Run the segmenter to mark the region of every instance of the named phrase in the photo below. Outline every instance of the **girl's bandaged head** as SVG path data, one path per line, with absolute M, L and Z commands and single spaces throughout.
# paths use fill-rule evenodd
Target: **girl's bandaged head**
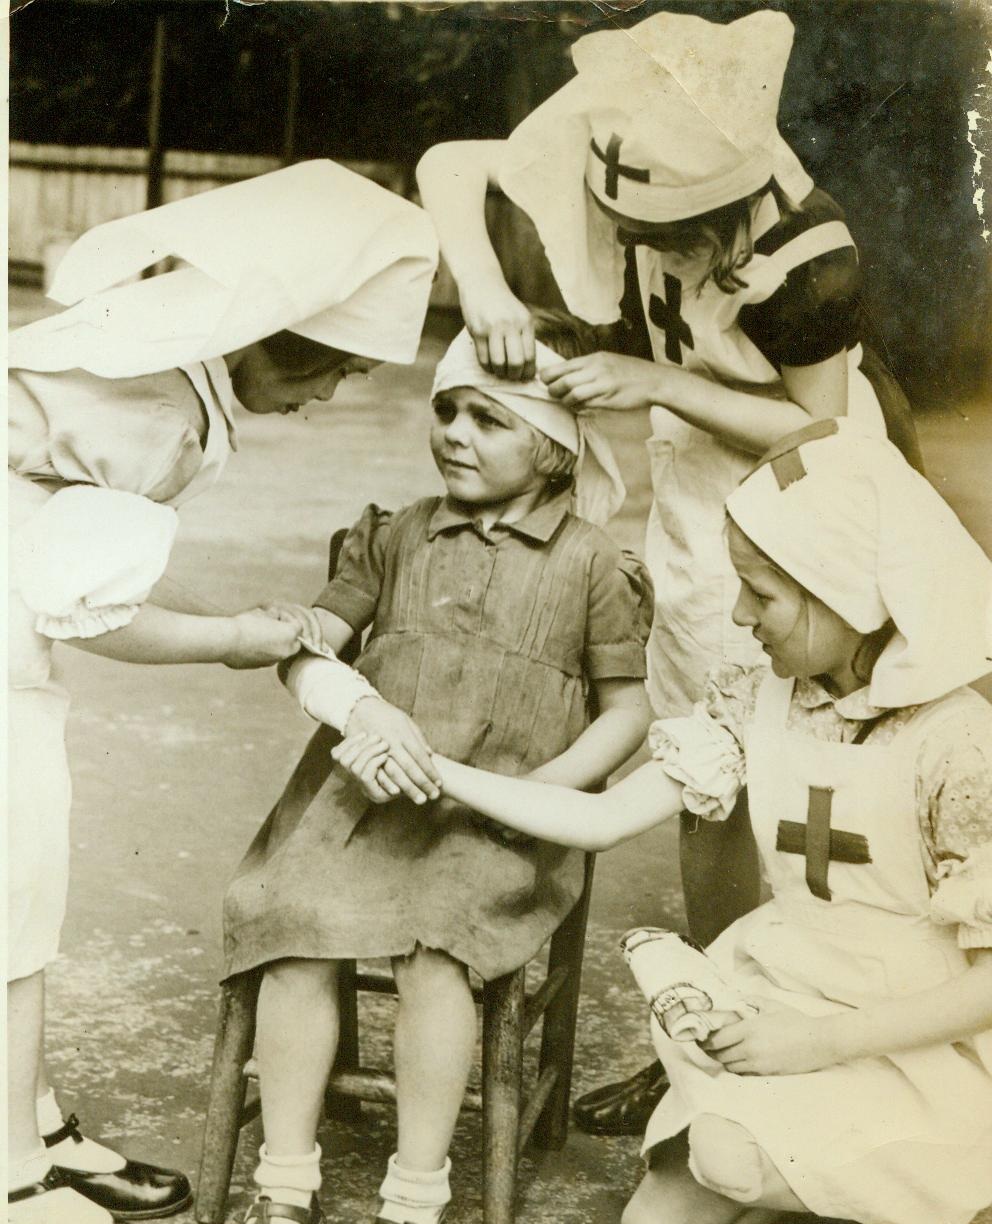
M 932 700 L 992 670 L 992 564 L 930 484 L 909 465 L 893 445 L 844 418 L 818 422 L 776 445 L 727 500 L 727 512 L 743 533 L 772 561 L 861 634 L 873 633 L 891 620 L 894 632 L 875 664 L 870 683 L 869 700 L 879 708 L 903 707 Z
M 599 31 L 580 37 L 571 50 L 578 74 L 520 124 L 510 136 L 500 177 L 501 187 L 535 222 L 569 310 L 594 323 L 616 320 L 623 287 L 623 256 L 615 240 L 614 225 L 588 197 L 589 191 L 616 214 L 648 222 L 674 222 L 701 215 L 762 190 L 773 177 L 788 197 L 801 201 L 814 185 L 776 128 L 778 103 L 793 38 L 793 25 L 784 14 L 761 10 L 724 25 L 686 14 L 661 12 L 626 30 Z
M 326 159 L 302 163 L 94 227 L 72 245 L 58 267 L 49 296 L 71 308 L 18 330 L 10 336 L 9 366 L 42 371 L 82 368 L 105 377 L 138 376 L 223 356 L 285 330 L 342 352 L 385 361 L 411 362 L 415 358 L 437 260 L 437 240 L 430 220 L 421 209 L 375 183 Z M 185 267 L 148 279 L 132 280 L 143 270 L 166 258 L 181 260 Z
M 601 526 L 620 509 L 626 495 L 626 490 L 608 442 L 585 413 L 576 414 L 553 398 L 539 377 L 527 382 L 516 382 L 503 379 L 485 370 L 478 361 L 474 344 L 467 330 L 463 329 L 455 338 L 437 366 L 431 394 L 432 402 L 439 393 L 459 387 L 473 387 L 494 400 L 576 456 L 574 475 L 575 514 Z M 561 363 L 563 358 L 545 345 L 536 342 L 537 371 Z

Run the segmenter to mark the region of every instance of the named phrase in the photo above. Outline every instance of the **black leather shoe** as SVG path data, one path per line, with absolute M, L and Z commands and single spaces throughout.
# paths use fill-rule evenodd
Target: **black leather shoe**
M 108 1173 L 89 1172 L 58 1165 L 54 1167 L 70 1188 L 107 1210 L 119 1221 L 152 1219 L 176 1214 L 190 1204 L 192 1197 L 190 1183 L 182 1173 L 135 1161 L 128 1160 L 122 1169 Z M 43 1137 L 45 1145 L 50 1148 L 69 1137 L 81 1144 L 78 1119 L 72 1114 L 59 1131 Z
M 593 1135 L 643 1135 L 652 1113 L 670 1084 L 660 1062 L 656 1061 L 627 1080 L 596 1089 L 577 1099 L 573 1106 L 573 1116 L 580 1129 Z

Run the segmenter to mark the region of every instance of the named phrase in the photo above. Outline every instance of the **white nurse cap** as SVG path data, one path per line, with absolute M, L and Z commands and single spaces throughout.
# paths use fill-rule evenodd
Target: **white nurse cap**
M 94 227 L 72 245 L 58 267 L 49 296 L 71 308 L 11 334 L 9 365 L 43 371 L 80 367 L 106 377 L 131 377 L 219 357 L 285 329 L 318 343 L 378 360 L 412 363 L 415 358 L 437 260 L 437 239 L 427 213 L 401 197 L 326 159 L 302 163 Z M 168 256 L 186 264 L 170 273 L 131 283 L 121 283 Z

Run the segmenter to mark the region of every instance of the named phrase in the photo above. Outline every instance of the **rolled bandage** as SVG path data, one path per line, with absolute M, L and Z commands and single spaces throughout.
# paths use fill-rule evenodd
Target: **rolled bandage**
M 728 1011 L 743 1017 L 757 1010 L 721 978 L 706 954 L 681 935 L 658 928 L 648 927 L 630 930 L 622 937 L 620 944 L 624 957 L 659 1024 L 671 1039 L 679 1041 L 700 1041 L 721 1026 Z
M 377 690 L 357 671 L 335 657 L 330 649 L 307 645 L 308 650 L 320 650 L 320 658 L 315 654 L 303 654 L 292 663 L 283 682 L 307 715 L 344 733 L 355 705 L 364 697 L 379 697 Z

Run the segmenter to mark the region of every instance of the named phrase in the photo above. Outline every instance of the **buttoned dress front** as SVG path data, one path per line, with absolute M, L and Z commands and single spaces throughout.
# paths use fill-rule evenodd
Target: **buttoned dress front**
M 861 745 L 845 739 L 854 724 L 844 724 L 828 704 L 794 708 L 792 682 L 768 674 L 759 684 L 743 739 L 743 761 L 755 834 L 773 899 L 730 926 L 708 949 L 717 969 L 747 998 L 777 1002 L 816 1018 L 940 988 L 967 969 L 972 949 L 992 946 L 992 834 L 986 805 L 992 784 L 992 710 L 975 692 L 964 688 L 926 705 L 890 714 Z M 673 1042 L 653 1023 L 653 1038 L 673 1084 L 649 1123 L 644 1149 L 682 1131 L 699 1114 L 715 1114 L 739 1123 L 754 1137 L 804 1204 L 817 1214 L 875 1224 L 965 1224 L 992 1199 L 992 1032 L 857 1059 L 810 1073 L 768 1076 L 730 1074 L 692 1043 Z M 658 760 L 695 786 L 712 771 L 703 733 L 691 748 L 684 719 L 659 725 Z M 813 840 L 810 788 L 829 793 L 830 852 L 823 881 L 809 882 Z M 867 853 L 838 862 L 839 839 L 859 840 Z M 806 847 L 788 846 L 782 821 L 803 832 Z M 857 693 L 836 703 L 864 719 Z
M 233 391 L 223 358 L 173 371 L 127 379 L 104 379 L 81 370 L 46 373 L 12 370 L 8 385 L 8 475 L 11 576 L 9 599 L 9 815 L 8 976 L 11 980 L 35 973 L 56 956 L 68 889 L 71 782 L 64 738 L 70 698 L 51 648 L 58 639 L 94 636 L 127 625 L 166 564 L 175 528 L 175 516 L 167 511 L 214 484 L 234 446 Z
M 387 700 L 409 714 L 434 748 L 457 760 L 504 774 L 525 774 L 568 748 L 587 725 L 590 680 L 643 677 L 651 587 L 638 561 L 620 551 L 601 530 L 570 514 L 563 494 L 513 524 L 498 524 L 487 533 L 456 505 L 431 497 L 390 515 L 371 506 L 347 538 L 337 575 L 316 601 L 360 631 L 371 623 L 371 635 L 356 666 Z M 371 805 L 355 781 L 328 758 L 336 733 L 319 730 L 235 875 L 224 906 L 227 972 L 232 975 L 282 957 L 349 958 L 408 954 L 419 945 L 445 951 L 489 980 L 526 962 L 554 931 L 582 891 L 582 854 L 534 839 L 512 838 L 473 813 L 451 815 L 399 799 L 385 806 Z

